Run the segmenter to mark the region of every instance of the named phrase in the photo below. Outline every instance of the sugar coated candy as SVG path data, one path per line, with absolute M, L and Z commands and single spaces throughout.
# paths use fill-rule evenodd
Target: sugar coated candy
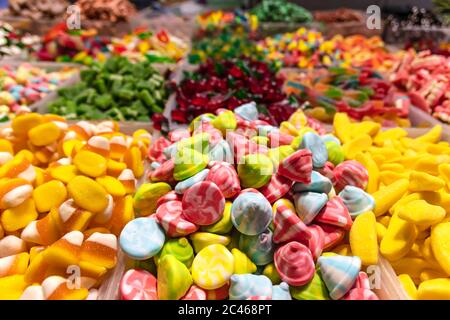
M 336 166 L 333 172 L 336 180 L 336 185 L 337 190 L 341 190 L 348 185 L 357 187 L 364 190 L 367 186 L 369 174 L 366 168 L 358 162 L 353 160 L 348 160 L 341 163 Z
M 187 267 L 173 256 L 169 254 L 167 254 L 160 259 L 158 267 L 157 288 L 158 298 L 161 300 L 177 300 L 184 296 L 192 285 L 193 279 Z
M 351 216 L 355 217 L 364 212 L 371 211 L 375 206 L 375 202 L 373 197 L 365 192 L 361 189 L 353 186 L 346 186 L 339 194 L 339 196 L 343 201 L 344 204 L 347 208 Z
M 237 170 L 242 186 L 246 188 L 259 188 L 265 186 L 270 180 L 272 176 L 273 170 L 273 164 L 271 160 L 266 155 L 258 153 L 259 154 L 253 154 L 245 155 L 241 160 L 238 165 L 238 169 Z
M 328 152 L 326 147 L 320 136 L 312 132 L 307 132 L 302 136 L 301 148 L 304 149 L 310 150 L 312 154 L 312 160 L 314 168 L 320 168 L 324 166 L 328 158 Z
M 296 192 L 305 192 L 309 191 L 310 192 L 323 193 L 328 194 L 331 190 L 333 186 L 331 181 L 326 177 L 325 177 L 318 172 L 316 171 L 312 171 L 311 174 L 311 182 L 307 184 L 299 182 L 295 183 L 293 187 L 293 191 Z
M 169 201 L 160 205 L 156 211 L 156 216 L 159 222 L 169 237 L 176 237 L 185 236 L 194 232 L 198 230 L 199 227 L 195 224 L 185 219 L 182 215 L 182 201 Z
M 256 235 L 262 233 L 269 225 L 272 219 L 272 209 L 269 202 L 261 193 L 247 192 L 240 194 L 233 202 L 231 209 L 231 219 L 234 226 L 242 233 L 248 235 Z
M 276 250 L 274 257 L 274 262 L 281 279 L 290 285 L 295 286 L 301 286 L 309 282 L 314 277 L 315 267 L 313 258 L 309 249 L 301 243 L 293 241 L 286 244 Z
M 233 274 L 230 279 L 230 287 L 229 292 L 230 300 L 245 300 L 251 297 L 256 296 L 263 296 L 267 297 L 272 298 L 272 283 L 269 278 L 263 275 L 245 274 Z

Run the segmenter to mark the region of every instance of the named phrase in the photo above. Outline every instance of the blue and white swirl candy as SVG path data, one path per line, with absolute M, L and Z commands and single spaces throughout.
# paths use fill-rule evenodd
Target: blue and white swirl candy
M 338 195 L 343 201 L 349 212 L 351 217 L 354 218 L 360 214 L 369 211 L 373 209 L 375 205 L 375 201 L 373 197 L 358 187 L 347 185 Z
M 258 109 L 257 111 L 256 103 L 252 101 L 252 102 L 247 103 L 238 107 L 234 109 L 234 113 L 243 119 L 249 121 L 257 120 L 258 118 Z
M 179 194 L 183 194 L 184 192 L 185 191 L 193 185 L 197 183 L 205 180 L 209 172 L 209 169 L 204 169 L 193 176 L 185 180 L 178 182 L 175 187 L 175 192 Z
M 328 198 L 327 194 L 323 193 L 309 192 L 303 192 L 294 194 L 294 202 L 297 213 L 302 221 L 306 224 L 310 224 L 314 219 L 320 211 L 326 204 L 328 202 Z
M 307 149 L 311 151 L 312 155 L 313 167 L 316 168 L 322 168 L 325 164 L 328 159 L 328 152 L 325 144 L 322 140 L 320 136 L 312 132 L 307 132 L 302 136 L 301 148 Z
M 272 283 L 270 279 L 266 276 L 262 275 L 246 274 L 235 274 L 230 277 L 229 300 L 246 300 L 251 297 L 257 296 L 268 297 L 272 297 Z
M 327 194 L 331 191 L 332 187 L 333 186 L 331 180 L 326 177 L 322 175 L 318 172 L 316 171 L 312 171 L 311 176 L 311 183 L 307 184 L 300 182 L 295 183 L 293 187 L 293 191 L 297 193 L 298 192 L 303 192 L 307 191 Z
M 247 192 L 240 194 L 233 202 L 231 209 L 231 219 L 233 224 L 239 232 L 248 235 L 256 235 L 261 233 L 266 230 L 272 220 L 272 209 L 269 202 L 261 193 Z
M 278 285 L 273 286 L 272 291 L 272 300 L 292 300 L 292 298 L 289 290 L 289 286 L 287 283 L 283 282 L 282 282 Z

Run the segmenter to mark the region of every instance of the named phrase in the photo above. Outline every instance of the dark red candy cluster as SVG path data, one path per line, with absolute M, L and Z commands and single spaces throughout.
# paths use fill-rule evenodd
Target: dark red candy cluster
M 245 103 L 252 101 L 257 103 L 262 119 L 276 125 L 285 120 L 294 112 L 296 108 L 282 91 L 283 79 L 276 76 L 276 71 L 274 67 L 264 62 L 248 58 L 237 59 L 214 62 L 210 60 L 199 66 L 197 71 L 187 74 L 185 78 L 176 89 L 176 109 L 172 111 L 172 119 L 177 122 L 188 123 L 195 117 L 204 113 L 213 113 L 220 108 L 233 109 Z

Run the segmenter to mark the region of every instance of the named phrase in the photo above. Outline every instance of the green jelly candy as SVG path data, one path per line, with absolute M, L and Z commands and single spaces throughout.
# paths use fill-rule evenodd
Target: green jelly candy
M 328 290 L 319 273 L 321 271 L 316 271 L 316 272 L 313 278 L 309 283 L 305 285 L 300 287 L 296 287 L 290 286 L 290 292 L 292 297 L 297 300 L 330 300 Z
M 345 157 L 344 152 L 341 146 L 334 142 L 330 141 L 325 143 L 327 151 L 328 151 L 328 161 L 332 162 L 335 166 L 339 164 L 345 160 Z
M 241 161 L 242 163 L 238 164 L 238 175 L 240 179 L 241 183 L 244 188 L 258 188 L 262 187 L 267 184 L 270 180 L 272 176 L 273 172 L 273 165 L 272 160 L 268 157 L 262 154 L 251 154 L 242 157 Z
M 159 260 L 157 283 L 158 298 L 161 300 L 177 300 L 184 296 L 191 286 L 193 281 L 189 269 L 173 255 L 167 254 Z
M 173 174 L 175 181 L 181 181 L 186 179 L 194 175 L 202 170 L 207 167 L 208 161 L 208 156 L 201 153 L 193 149 L 185 148 L 176 152 L 175 161 L 174 174 Z
M 171 239 L 166 242 L 158 255 L 154 257 L 155 264 L 158 266 L 161 259 L 166 255 L 172 255 L 185 265 L 189 268 L 191 265 L 194 258 L 194 252 L 192 247 L 189 242 L 185 237 L 179 238 Z
M 228 110 L 219 114 L 216 118 L 211 121 L 211 124 L 217 129 L 221 131 L 224 136 L 226 135 L 226 131 L 229 130 L 235 130 L 237 125 L 237 123 L 235 115 L 232 111 Z

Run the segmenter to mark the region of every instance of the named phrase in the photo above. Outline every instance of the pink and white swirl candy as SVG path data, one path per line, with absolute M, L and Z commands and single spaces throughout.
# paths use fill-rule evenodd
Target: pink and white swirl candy
M 205 180 L 206 181 L 210 181 L 214 183 L 218 186 L 222 193 L 225 198 L 231 198 L 237 195 L 241 190 L 239 178 L 234 166 L 231 165 L 225 162 L 214 162 Z
M 379 300 L 379 299 L 375 293 L 369 289 L 361 288 L 355 288 L 353 289 L 352 289 L 341 298 L 341 300 Z
M 174 191 L 171 191 L 166 194 L 158 199 L 156 204 L 157 208 L 163 204 L 164 203 L 171 201 L 181 201 L 182 199 L 182 195 L 179 194 Z
M 315 261 L 319 258 L 324 248 L 325 236 L 324 232 L 321 227 L 320 227 L 316 225 L 312 225 L 308 227 L 308 228 L 311 235 L 310 239 L 308 240 L 307 245 L 310 250 L 313 257 Z
M 210 225 L 220 220 L 223 215 L 225 204 L 225 198 L 218 186 L 214 183 L 210 181 L 203 181 L 195 184 L 187 190 L 184 193 L 182 201 L 182 208 L 183 212 L 182 216 L 187 220 L 197 225 Z
M 368 181 L 368 171 L 363 165 L 356 161 L 352 160 L 346 160 L 335 167 L 334 172 L 335 179 L 336 183 L 335 186 L 338 192 L 348 185 L 354 186 L 364 190 L 366 188 Z
M 314 261 L 310 250 L 303 244 L 293 241 L 295 242 L 290 242 L 277 249 L 274 256 L 274 260 L 275 266 L 282 280 L 292 286 L 301 286 L 310 282 L 314 275 L 315 269 Z
M 311 175 L 313 167 L 312 158 L 312 152 L 306 149 L 302 149 L 297 151 L 290 155 L 286 158 L 279 164 L 278 171 L 279 174 L 293 181 L 307 183 L 308 185 L 311 181 Z
M 323 230 L 324 234 L 324 249 L 327 250 L 331 249 L 337 245 L 342 241 L 345 236 L 345 230 L 341 228 L 332 225 L 322 224 L 319 223 L 318 226 Z
M 158 300 L 157 289 L 157 280 L 150 272 L 143 270 L 134 269 L 130 269 L 123 275 L 120 284 L 120 289 L 121 299 L 126 300 Z
M 201 288 L 193 284 L 183 298 L 180 299 L 182 300 L 206 300 L 206 292 Z
M 165 182 L 170 183 L 175 182 L 173 175 L 175 165 L 175 161 L 173 157 L 172 159 L 168 160 L 165 161 L 150 174 L 150 178 L 152 182 Z
M 284 145 L 290 145 L 294 138 L 293 136 L 286 134 L 280 133 L 279 131 L 275 131 L 273 132 L 269 132 L 267 136 L 269 139 L 269 145 L 271 148 L 275 148 Z
M 168 236 L 173 237 L 180 237 L 188 235 L 197 231 L 199 227 L 195 224 L 185 219 L 182 215 L 182 201 L 170 201 L 165 203 L 164 203 L 157 208 L 156 213 L 158 220 Z
M 200 134 L 203 132 L 209 134 L 209 142 L 211 147 L 215 146 L 215 145 L 223 139 L 222 133 L 211 124 L 212 123 L 206 122 L 202 122 L 199 126 L 199 127 L 194 130 L 193 135 Z
M 163 154 L 163 150 L 167 147 L 171 145 L 171 142 L 165 138 L 161 137 L 154 141 L 150 147 L 148 156 L 151 161 L 156 161 L 162 163 L 166 159 L 164 155 Z
M 271 178 L 270 182 L 263 187 L 259 189 L 261 193 L 265 196 L 270 203 L 272 203 L 283 197 L 291 188 L 293 182 L 287 178 L 278 174 L 274 174 Z
M 276 243 L 281 243 L 293 241 L 298 241 L 303 243 L 307 243 L 311 239 L 311 234 L 309 229 L 300 219 L 297 215 L 294 210 L 282 203 L 277 206 L 276 210 L 273 223 L 274 223 L 273 240 Z
M 326 224 L 332 225 L 343 228 L 346 230 L 350 230 L 353 222 L 349 212 L 343 201 L 339 196 L 334 196 L 336 197 L 331 198 L 315 218 L 314 221 Z
M 181 129 L 176 129 L 168 133 L 168 137 L 171 142 L 174 143 L 185 138 L 189 138 L 191 135 L 188 129 L 180 128 Z

